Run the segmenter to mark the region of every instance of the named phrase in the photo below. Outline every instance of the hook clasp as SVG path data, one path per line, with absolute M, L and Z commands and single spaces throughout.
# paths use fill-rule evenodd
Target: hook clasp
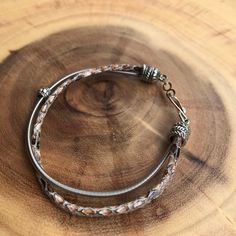
M 178 99 L 174 94 L 174 96 L 168 93 L 166 94 L 169 99 L 173 105 L 177 108 L 179 115 L 179 116 L 181 120 L 182 121 L 189 124 L 190 121 L 189 120 L 186 114 L 186 110 L 182 105 Z

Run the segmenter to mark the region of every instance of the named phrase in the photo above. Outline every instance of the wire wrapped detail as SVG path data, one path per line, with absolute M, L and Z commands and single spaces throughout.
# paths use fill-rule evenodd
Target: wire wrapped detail
M 183 121 L 179 122 L 175 124 L 174 125 L 170 131 L 169 136 L 172 141 L 173 137 L 178 136 L 182 138 L 182 142 L 184 146 L 185 145 L 188 139 L 191 132 L 189 124 L 186 122 L 181 122 Z
M 161 74 L 160 75 L 160 70 L 158 68 L 144 64 L 143 67 L 142 73 L 141 80 L 148 83 L 151 83 L 159 79 Z

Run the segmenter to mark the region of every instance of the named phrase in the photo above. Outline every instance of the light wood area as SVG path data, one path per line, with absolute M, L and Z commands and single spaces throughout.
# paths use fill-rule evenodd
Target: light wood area
M 14 1 L 0 1 L 0 202 L 0 235 L 35 235 L 112 235 L 183 236 L 229 236 L 236 235 L 236 66 L 236 1 L 192 0 L 175 1 L 169 0 L 158 1 L 150 0 L 107 1 L 103 0 L 91 1 L 30 0 Z M 179 98 L 188 111 L 191 122 L 192 133 L 189 141 L 182 151 L 179 164 L 172 182 L 162 196 L 146 207 L 129 214 L 107 218 L 89 218 L 73 217 L 55 207 L 41 191 L 25 148 L 25 138 L 27 122 L 39 88 L 47 85 L 68 73 L 81 69 L 110 63 L 153 64 L 160 68 L 162 72 L 168 75 L 173 84 Z M 178 118 L 173 107 L 164 95 L 159 84 L 155 85 L 145 84 L 131 77 L 111 74 L 104 74 L 74 83 L 56 100 L 45 119 L 41 140 L 42 159 L 46 170 L 55 178 L 74 187 L 97 190 L 108 190 L 121 188 L 133 183 L 146 175 L 161 158 L 167 145 L 167 137 L 169 130 Z M 102 206 L 108 204 L 114 204 L 134 198 L 158 181 L 158 175 L 149 183 L 136 191 L 126 195 L 110 199 L 77 198 L 84 205 Z

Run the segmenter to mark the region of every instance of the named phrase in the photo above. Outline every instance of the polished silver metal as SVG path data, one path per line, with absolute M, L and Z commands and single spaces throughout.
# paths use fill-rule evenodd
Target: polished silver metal
M 40 161 L 35 156 L 33 148 L 36 148 L 33 144 L 35 137 L 32 137 L 32 133 L 35 123 L 35 119 L 36 119 L 40 109 L 45 102 L 45 98 L 49 97 L 57 87 L 61 85 L 68 80 L 75 81 L 80 79 L 86 77 L 96 73 L 111 72 L 131 75 L 138 76 L 143 82 L 153 82 L 158 80 L 163 83 L 163 89 L 171 102 L 176 108 L 178 112 L 180 119 L 180 123 L 178 123 L 172 128 L 171 133 L 171 137 L 178 136 L 182 138 L 185 143 L 189 134 L 189 120 L 186 115 L 186 110 L 181 104 L 178 99 L 175 95 L 175 91 L 172 87 L 172 84 L 166 79 L 168 79 L 166 75 L 161 74 L 159 69 L 151 66 L 145 65 L 126 65 L 110 65 L 110 66 L 102 67 L 101 66 L 102 70 L 98 70 L 97 68 L 93 68 L 84 70 L 80 70 L 70 74 L 62 78 L 47 88 L 42 88 L 39 92 L 41 96 L 34 107 L 31 116 L 29 120 L 27 132 L 27 145 L 31 161 L 41 179 L 42 179 L 49 184 L 63 190 L 76 194 L 93 197 L 108 197 L 115 196 L 127 193 L 134 190 L 138 188 L 151 179 L 161 168 L 165 162 L 168 157 L 169 148 L 163 158 L 151 172 L 144 178 L 135 184 L 122 189 L 102 192 L 86 190 L 71 187 L 58 181 L 47 174 L 42 165 Z M 39 139 L 35 141 L 39 142 Z

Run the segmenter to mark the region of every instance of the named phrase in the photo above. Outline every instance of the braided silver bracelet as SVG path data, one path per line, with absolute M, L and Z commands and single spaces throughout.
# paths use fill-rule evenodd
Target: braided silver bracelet
M 160 73 L 160 69 L 146 65 L 112 64 L 112 65 L 80 70 L 62 78 L 49 87 L 40 89 L 39 92 L 39 98 L 33 110 L 28 124 L 27 135 L 27 146 L 30 159 L 36 171 L 38 179 L 44 192 L 57 206 L 74 215 L 83 216 L 108 216 L 126 213 L 142 207 L 149 203 L 154 199 L 160 196 L 170 181 L 175 169 L 180 152 L 181 147 L 185 144 L 190 134 L 189 120 L 186 115 L 186 111 L 175 95 L 175 91 L 172 87 L 171 83 L 166 75 Z M 119 190 L 103 192 L 89 191 L 71 187 L 58 181 L 47 174 L 43 167 L 41 162 L 40 143 L 40 138 L 41 128 L 45 117 L 50 107 L 60 93 L 62 93 L 72 82 L 77 81 L 83 78 L 104 72 L 112 72 L 130 75 L 135 75 L 145 82 L 151 83 L 155 81 L 160 81 L 163 85 L 163 89 L 167 97 L 178 111 L 180 121 L 173 126 L 170 132 L 170 144 L 164 156 L 158 165 L 152 170 L 150 174 L 136 184 L 127 187 Z M 164 165 L 166 164 L 164 173 L 159 183 L 148 191 L 146 195 L 141 196 L 134 200 L 118 205 L 99 207 L 101 208 L 82 206 L 77 203 L 71 203 L 58 193 L 53 190 L 55 187 L 70 193 L 92 197 L 109 197 L 127 193 L 141 186 L 153 177 Z

